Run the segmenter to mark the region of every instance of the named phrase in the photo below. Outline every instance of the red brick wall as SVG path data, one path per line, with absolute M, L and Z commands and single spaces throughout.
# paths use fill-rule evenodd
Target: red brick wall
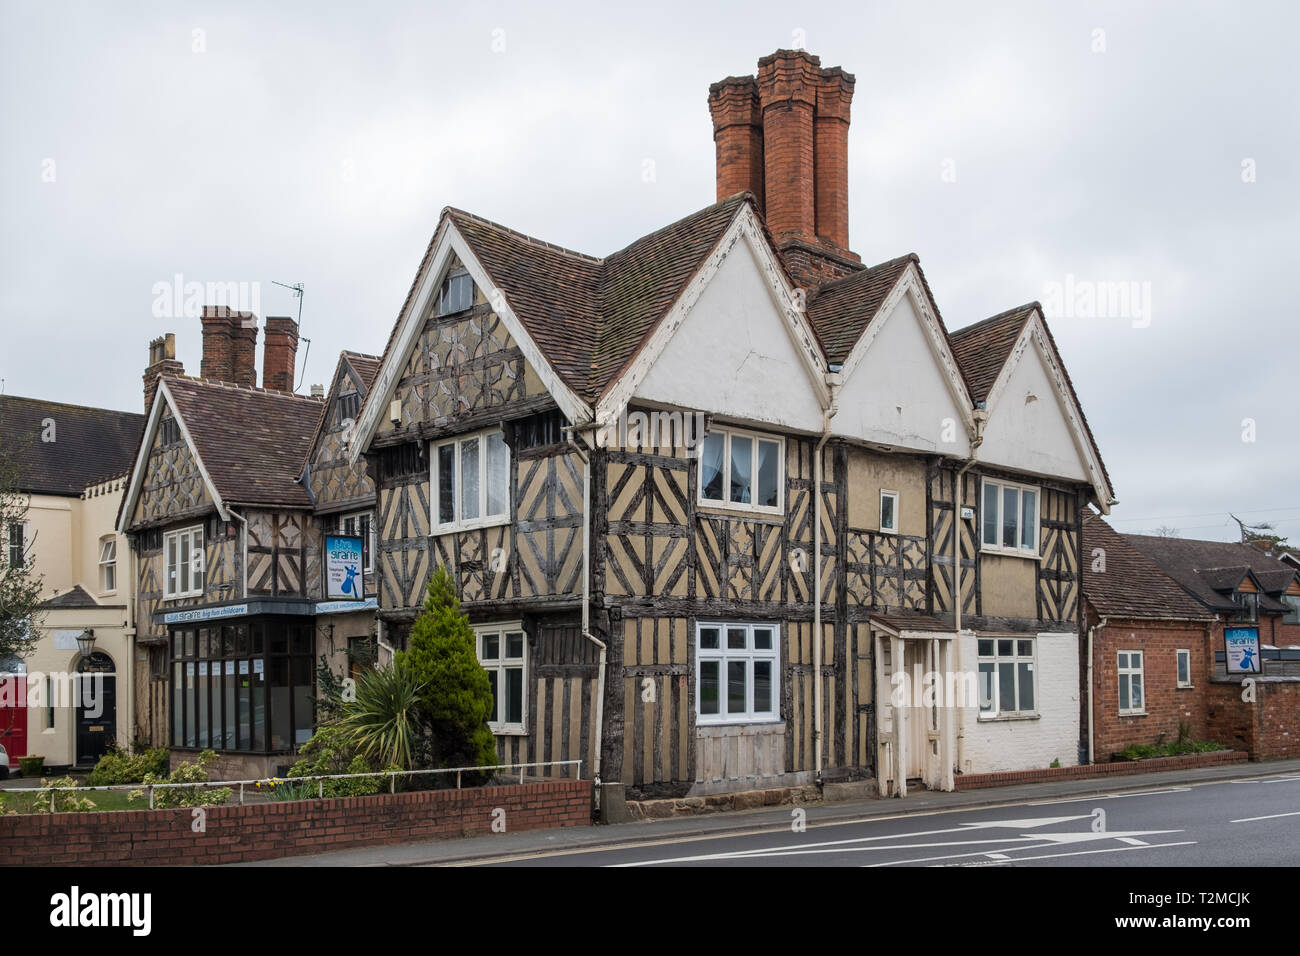
M 777 240 L 790 233 L 812 242 L 815 236 L 814 177 L 814 143 L 813 122 L 820 76 L 819 60 L 806 52 L 783 50 L 759 60 L 757 83 L 763 117 L 765 208 L 768 227 Z
M 1210 739 L 1206 714 L 1206 696 L 1213 665 L 1213 635 L 1217 633 L 1215 625 L 1190 623 L 1111 620 L 1093 633 L 1093 736 L 1094 762 L 1102 763 L 1127 746 L 1177 741 L 1180 722 L 1188 722 L 1193 740 Z M 1119 715 L 1119 688 L 1117 654 L 1121 651 L 1138 650 L 1143 651 L 1145 715 Z M 1191 650 L 1191 688 L 1177 687 L 1177 649 Z M 1232 746 L 1228 739 L 1219 742 Z M 1212 634 L 1207 638 L 1207 626 Z
M 1238 749 L 1248 750 L 1252 760 L 1268 760 L 1300 757 L 1300 679 L 1256 678 L 1254 685 L 1255 701 L 1242 701 L 1242 682 L 1235 680 L 1217 682 L 1211 685 L 1207 710 L 1211 738 Z
M 3 863 L 9 865 L 173 865 L 234 863 L 362 847 L 492 834 L 493 810 L 503 809 L 506 832 L 585 825 L 592 821 L 592 781 L 564 780 L 524 785 L 206 808 L 206 832 L 194 833 L 192 809 L 0 816 L 0 844 L 4 849 Z

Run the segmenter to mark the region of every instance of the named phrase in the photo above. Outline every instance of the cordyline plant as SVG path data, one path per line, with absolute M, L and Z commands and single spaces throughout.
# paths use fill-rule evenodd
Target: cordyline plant
M 355 700 L 346 704 L 340 727 L 346 739 L 355 749 L 356 754 L 372 764 L 387 767 L 412 768 L 420 733 L 420 686 L 405 661 L 397 660 L 390 666 L 362 673 L 357 683 Z

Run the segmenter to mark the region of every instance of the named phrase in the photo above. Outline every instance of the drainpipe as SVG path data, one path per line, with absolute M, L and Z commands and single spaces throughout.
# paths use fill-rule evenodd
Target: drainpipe
M 954 512 L 952 549 L 954 590 L 953 595 L 955 640 L 960 641 L 962 629 L 962 569 L 960 559 L 960 530 L 962 499 L 962 477 L 976 463 L 978 450 L 983 440 L 983 431 L 988 419 L 988 413 L 984 403 L 979 403 L 974 412 L 974 429 L 972 434 L 969 458 L 956 475 L 954 485 Z M 957 708 L 958 725 L 957 732 L 957 763 L 959 771 L 964 770 L 964 749 L 965 707 Z
M 821 515 L 822 451 L 830 437 L 831 420 L 838 411 L 837 392 L 840 382 L 840 366 L 832 365 L 828 374 L 829 405 L 822 411 L 822 433 L 814 452 L 813 508 L 814 528 L 814 545 L 812 558 L 814 566 L 814 592 L 812 596 L 814 612 L 813 633 L 814 673 L 814 724 L 813 743 L 815 754 L 815 782 L 820 788 L 822 781 L 823 745 L 823 693 L 821 676 L 822 656 L 821 600 L 822 588 L 822 567 L 820 559 L 821 541 Z
M 1107 622 L 1107 616 L 1102 616 L 1097 624 L 1089 627 L 1087 637 L 1087 655 L 1086 678 L 1088 713 L 1088 761 L 1091 766 L 1095 761 L 1095 753 L 1094 730 L 1095 720 L 1094 705 L 1094 631 L 1105 629 Z
M 239 514 L 232 508 L 227 507 L 229 514 L 243 525 L 243 533 L 241 537 L 241 569 L 242 573 L 241 590 L 241 597 L 246 600 L 248 593 L 248 526 L 247 519 Z M 205 569 L 205 582 L 206 580 L 206 567 Z
M 607 644 L 590 632 L 590 590 L 591 474 L 590 455 L 570 432 L 570 443 L 583 462 L 582 602 L 581 634 L 585 638 L 597 646 L 599 654 L 597 695 L 594 704 L 596 711 L 595 752 L 592 771 L 596 804 L 596 810 L 600 808 L 601 778 L 601 762 L 603 747 L 603 726 L 607 656 Z

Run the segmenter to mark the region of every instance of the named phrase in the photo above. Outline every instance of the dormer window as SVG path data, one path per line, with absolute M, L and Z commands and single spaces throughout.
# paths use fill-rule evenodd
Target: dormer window
M 474 303 L 474 283 L 467 271 L 460 270 L 449 273 L 442 285 L 435 310 L 435 316 L 443 316 L 470 309 Z
M 1232 599 L 1241 609 L 1234 616 L 1234 620 L 1253 623 L 1258 621 L 1258 593 L 1252 592 L 1235 592 Z

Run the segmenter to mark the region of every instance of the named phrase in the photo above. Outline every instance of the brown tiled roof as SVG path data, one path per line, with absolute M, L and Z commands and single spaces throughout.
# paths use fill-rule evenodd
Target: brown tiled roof
M 360 393 L 363 402 L 379 372 L 381 362 L 378 357 L 346 350 L 342 350 L 331 381 L 330 390 L 324 397 L 324 401 L 320 403 L 316 423 L 303 460 L 300 464 L 298 475 L 300 479 L 309 465 L 319 439 L 326 426 L 326 417 L 329 413 L 338 386 L 343 365 L 345 361 L 354 369 L 361 380 L 362 387 Z
M 1030 316 L 1037 307 L 1037 303 L 1031 303 L 1007 311 L 953 332 L 949 336 L 955 355 L 970 388 L 972 400 L 978 403 L 985 401 Z
M 193 378 L 164 376 L 161 381 L 165 382 L 176 410 L 193 440 L 200 460 L 225 503 L 299 507 L 311 507 L 311 501 L 305 489 L 296 482 L 320 416 L 321 400 L 288 393 L 199 380 Z
M 1124 536 L 1127 541 L 1158 565 L 1185 590 L 1207 606 L 1219 610 L 1232 610 L 1237 607 L 1231 600 L 1218 592 L 1213 584 L 1232 576 L 1219 573 L 1224 569 L 1250 569 L 1264 587 L 1261 572 L 1270 576 L 1279 570 L 1295 572 L 1284 564 L 1248 544 L 1193 540 L 1155 536 L 1130 534 Z M 1244 572 L 1236 579 L 1239 584 Z
M 807 306 L 808 317 L 830 364 L 843 364 L 866 329 L 879 311 L 885 299 L 900 279 L 909 264 L 916 263 L 919 267 L 919 258 L 914 254 L 907 254 L 822 285 L 809 295 Z
M 97 608 L 101 605 L 80 585 L 76 585 L 69 590 L 43 601 L 39 606 L 46 609 L 66 609 Z
M 381 361 L 379 357 L 371 355 L 344 350 L 342 354 L 360 377 L 366 391 L 371 387 L 379 372 Z
M 1237 567 L 1225 568 L 1198 569 L 1197 574 L 1212 588 L 1217 591 L 1235 591 L 1246 577 L 1251 576 L 1251 571 L 1249 567 L 1243 565 Z
M 79 497 L 87 485 L 128 468 L 145 421 L 143 414 L 94 408 L 0 394 L 0 448 L 14 453 L 21 492 Z M 54 441 L 42 441 L 43 421 L 52 419 Z
M 1131 545 L 1099 516 L 1089 510 L 1085 512 L 1083 526 L 1083 549 L 1084 557 L 1083 596 L 1099 615 L 1148 619 L 1210 619 L 1212 615 L 1154 562 Z M 1105 572 L 1093 571 L 1096 549 L 1104 549 Z

